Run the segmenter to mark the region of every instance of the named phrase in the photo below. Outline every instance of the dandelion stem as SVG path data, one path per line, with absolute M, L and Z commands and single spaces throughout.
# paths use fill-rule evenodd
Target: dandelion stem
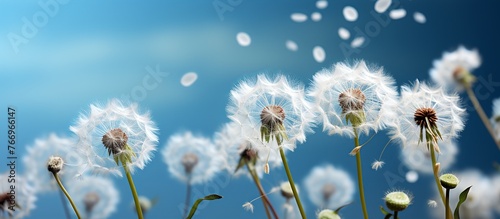
M 394 211 L 393 219 L 394 217 L 394 219 L 398 219 L 398 211 Z
M 482 121 L 484 125 L 487 129 L 498 148 L 500 151 L 500 141 L 497 141 L 494 130 L 489 120 L 479 102 L 470 85 L 466 85 L 468 86 L 465 86 L 467 93 L 477 113 Z
M 450 189 L 447 188 L 446 191 L 446 196 L 445 211 L 446 219 L 451 219 L 451 214 L 450 216 L 451 211 L 449 205 L 449 197 Z
M 247 161 L 246 165 L 250 174 L 252 177 L 257 187 L 262 198 L 263 204 L 266 211 L 266 214 L 269 219 L 271 218 L 271 213 L 270 215 L 269 209 L 271 209 L 271 211 L 274 217 L 277 219 L 279 218 L 274 208 L 268 198 L 263 188 L 259 178 L 255 171 L 255 168 L 251 168 L 249 163 Z
M 65 200 L 64 195 L 60 189 L 59 192 L 58 191 L 60 198 L 61 202 L 63 206 L 64 211 L 67 219 L 71 219 L 71 218 L 68 207 L 66 204 Z
M 431 144 L 431 147 L 429 149 L 431 154 L 431 158 L 432 164 L 433 173 L 436 185 L 440 195 L 442 203 L 446 206 L 445 207 L 446 211 L 450 211 L 449 213 L 452 213 L 448 206 L 447 208 L 446 202 L 445 195 L 442 187 L 440 182 L 438 168 L 436 168 L 436 162 L 437 164 L 435 153 L 435 148 L 434 144 L 438 144 L 435 141 L 435 140 L 428 139 L 429 142 L 429 140 L 432 141 L 427 143 Z
M 185 199 L 184 212 L 182 218 L 186 218 L 187 215 L 190 202 L 191 191 L 192 187 L 191 182 L 191 175 L 189 172 L 188 176 L 187 185 L 186 197 Z
M 364 191 L 362 173 L 362 169 L 360 152 L 359 150 L 357 154 L 356 152 L 357 175 L 358 177 L 358 185 L 360 197 L 362 208 L 363 214 L 365 219 L 368 219 L 368 215 L 365 198 Z M 354 131 L 354 142 L 355 146 L 353 147 L 357 147 L 359 144 L 359 139 L 356 127 L 353 127 Z
M 70 203 L 78 219 L 81 219 L 81 217 L 77 208 L 68 192 L 67 192 L 60 179 L 57 173 L 53 172 L 54 177 L 56 180 L 61 190 L 66 196 Z
M 126 165 L 125 162 L 122 161 L 122 165 L 126 174 L 129 185 L 133 196 L 137 214 L 139 219 L 143 219 L 144 218 L 143 215 L 139 200 L 138 195 L 136 190 L 135 185 L 133 181 L 132 176 L 129 169 Z
M 304 210 L 303 208 L 294 183 L 291 172 L 288 165 L 284 151 L 282 147 L 279 147 L 281 158 L 282 159 L 285 170 L 290 184 L 294 195 L 294 197 L 298 206 L 302 219 L 306 219 L 306 215 Z

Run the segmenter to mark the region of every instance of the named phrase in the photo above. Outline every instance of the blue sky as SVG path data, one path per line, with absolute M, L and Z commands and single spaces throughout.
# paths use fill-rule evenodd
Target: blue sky
M 314 1 L 222 1 L 64 1 L 46 0 L 21 2 L 9 0 L 0 0 L 0 107 L 14 106 L 18 111 L 18 154 L 22 155 L 26 147 L 36 139 L 54 132 L 64 136 L 73 136 L 68 127 L 75 123 L 77 116 L 95 102 L 104 102 L 110 98 L 129 96 L 142 89 L 146 94 L 136 99 L 143 109 L 150 111 L 160 130 L 158 150 L 163 148 L 169 136 L 180 131 L 188 130 L 210 137 L 228 120 L 225 109 L 230 91 L 240 80 L 262 73 L 274 74 L 283 73 L 308 86 L 316 72 L 339 61 L 362 59 L 381 66 L 401 85 L 417 80 L 428 80 L 432 61 L 441 57 L 442 52 L 456 49 L 460 45 L 479 50 L 483 64 L 473 73 L 479 77 L 476 89 L 487 114 L 491 114 L 491 101 L 500 95 L 497 59 L 500 46 L 496 23 L 500 18 L 497 9 L 499 5 L 496 1 L 393 1 L 391 8 L 405 8 L 408 15 L 401 20 L 390 20 L 386 15 L 372 14 L 374 1 L 330 1 L 326 9 L 317 9 Z M 388 138 L 383 131 L 376 136 L 364 152 L 365 188 L 368 192 L 369 210 L 372 217 L 380 217 L 378 209 L 385 191 L 397 188 L 412 191 L 415 197 L 414 203 L 403 215 L 409 219 L 428 211 L 426 204 L 433 191 L 432 177 L 423 176 L 414 184 L 398 180 L 408 171 L 400 162 L 398 145 L 390 145 L 384 156 L 386 164 L 382 170 L 372 171 L 368 166 L 380 153 Z M 352 147 L 352 140 L 326 134 L 317 129 L 306 142 L 288 155 L 296 181 L 301 182 L 313 167 L 327 162 L 344 169 L 355 179 L 354 157 L 347 156 Z M 157 151 L 153 161 L 134 175 L 139 192 L 150 197 L 159 196 L 160 203 L 150 213 L 148 218 L 180 217 L 177 206 L 183 202 L 185 186 L 169 175 L 160 155 Z M 481 169 L 486 175 L 495 172 L 492 164 L 500 155 L 467 98 L 462 94 L 468 112 L 466 127 L 459 140 L 460 151 L 452 171 L 474 168 Z M 200 192 L 207 188 L 217 190 L 225 199 L 212 202 L 200 211 L 200 218 L 218 218 L 230 215 L 237 218 L 263 218 L 263 209 L 257 205 L 254 214 L 242 210 L 241 205 L 257 196 L 257 192 L 249 180 L 242 178 L 218 184 L 214 187 L 197 186 Z M 64 218 L 57 194 L 40 197 L 30 218 Z M 132 199 L 124 178 L 113 178 L 122 196 L 118 211 L 110 218 L 135 218 L 129 205 Z M 340 39 L 337 33 L 339 26 L 351 30 L 351 38 L 365 34 L 365 43 L 353 53 L 349 55 L 342 51 L 351 42 Z M 290 14 L 297 12 L 308 14 L 319 11 L 322 15 L 322 21 L 291 22 Z M 264 178 L 264 186 L 269 189 L 287 178 L 281 169 Z M 360 15 L 356 22 L 348 22 L 343 18 L 342 9 L 348 5 L 355 7 Z M 356 202 L 342 211 L 345 218 L 361 218 L 360 204 Z M 199 78 L 191 87 L 185 87 L 179 82 L 185 72 L 196 72 Z M 326 60 L 320 64 L 313 59 L 312 50 L 313 46 L 322 46 L 326 52 Z M 247 32 L 253 40 L 249 47 L 239 46 L 235 37 L 238 32 Z M 143 81 L 153 73 L 161 76 L 154 88 L 144 89 Z M 425 25 L 414 22 L 413 15 L 417 10 L 427 17 Z M 285 40 L 293 40 L 299 45 L 298 52 L 286 50 Z M 309 218 L 315 217 L 315 207 L 304 197 Z M 214 8 L 214 4 L 226 4 L 229 10 L 221 13 Z M 25 43 L 13 44 L 13 36 L 23 37 Z M 0 115 L 0 121 L 6 121 L 6 115 Z M 5 134 L 0 134 L 0 141 L 6 140 Z M 43 8 L 50 4 L 48 12 Z M 36 30 L 28 28 L 32 23 Z M 396 181 L 387 180 L 394 176 Z

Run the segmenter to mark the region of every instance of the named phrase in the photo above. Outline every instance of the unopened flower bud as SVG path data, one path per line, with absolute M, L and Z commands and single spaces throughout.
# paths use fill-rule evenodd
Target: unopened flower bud
M 341 217 L 336 213 L 335 212 L 335 211 L 327 209 L 320 211 L 317 217 L 319 219 L 341 219 Z
M 447 173 L 449 174 L 444 174 L 440 176 L 440 181 L 442 186 L 447 189 L 452 189 L 456 188 L 459 183 L 459 180 L 455 175 L 451 174 Z
M 411 201 L 410 197 L 405 193 L 404 192 L 396 191 L 397 192 L 392 192 L 387 194 L 385 197 L 385 201 L 388 208 L 393 211 L 400 211 L 404 210 L 410 205 Z

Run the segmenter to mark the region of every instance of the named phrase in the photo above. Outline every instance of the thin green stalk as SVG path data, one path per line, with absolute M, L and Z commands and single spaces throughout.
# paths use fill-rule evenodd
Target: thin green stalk
M 68 207 L 65 201 L 64 195 L 60 189 L 59 192 L 58 191 L 60 198 L 61 202 L 63 206 L 64 211 L 67 219 L 71 219 L 71 218 Z
M 188 174 L 187 187 L 186 196 L 185 200 L 184 211 L 182 218 L 186 218 L 187 215 L 190 202 L 191 191 L 192 187 L 191 182 L 191 173 Z
M 465 86 L 468 95 L 477 113 L 482 121 L 484 125 L 487 129 L 498 148 L 500 151 L 500 141 L 498 141 L 495 135 L 495 132 L 489 120 L 474 93 L 472 90 L 471 86 Z
M 144 218 L 143 215 L 139 200 L 137 192 L 129 169 L 125 164 L 125 162 L 122 162 L 122 165 L 126 174 L 129 185 L 133 196 L 137 214 L 139 219 L 143 219 Z
M 437 164 L 435 153 L 435 148 L 434 144 L 438 144 L 433 140 L 430 142 L 431 146 L 429 149 L 430 149 L 432 165 L 433 173 L 436 185 L 440 195 L 442 203 L 443 203 L 447 212 L 451 214 L 451 210 L 446 204 L 446 200 L 444 192 L 440 182 L 438 169 L 436 167 L 436 162 Z
M 394 217 L 394 219 L 398 219 L 398 211 L 394 211 L 393 219 Z
M 57 173 L 53 172 L 54 177 L 56 180 L 60 188 L 64 194 L 65 194 L 69 201 L 75 213 L 76 214 L 78 219 L 81 219 L 81 217 L 77 208 L 68 192 L 66 190 L 59 178 Z
M 301 203 L 298 193 L 295 187 L 295 184 L 293 180 L 292 175 L 287 162 L 285 154 L 282 147 L 279 147 L 281 158 L 282 159 L 285 170 L 290 184 L 295 198 L 297 204 L 301 215 L 303 219 L 306 219 L 306 215 Z
M 451 219 L 451 214 L 450 216 L 451 211 L 449 205 L 449 197 L 450 189 L 446 189 L 446 196 L 445 211 L 446 219 Z
M 247 161 L 246 165 L 248 170 L 254 181 L 254 182 L 256 185 L 262 198 L 263 204 L 266 211 L 266 214 L 268 218 L 271 218 L 271 215 L 269 209 L 271 209 L 271 211 L 274 217 L 277 219 L 279 218 L 274 208 L 268 198 L 263 188 L 259 178 L 255 171 L 255 169 L 250 167 L 250 165 Z
M 362 168 L 360 152 L 359 150 L 357 154 L 356 152 L 356 161 L 357 169 L 358 185 L 359 193 L 361 202 L 364 219 L 368 219 L 368 215 L 365 198 L 364 191 L 363 181 L 362 172 Z M 357 130 L 354 126 L 354 134 L 355 134 L 354 138 L 354 142 L 355 146 L 353 147 L 357 147 L 359 144 L 359 139 L 357 131 Z

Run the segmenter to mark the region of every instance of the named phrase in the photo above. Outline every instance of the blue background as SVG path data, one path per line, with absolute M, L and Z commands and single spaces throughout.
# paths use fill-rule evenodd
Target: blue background
M 0 108 L 0 123 L 7 123 L 6 106 L 13 106 L 17 109 L 18 131 L 18 155 L 25 152 L 24 146 L 32 144 L 35 138 L 46 136 L 52 132 L 67 136 L 73 135 L 69 129 L 81 111 L 88 109 L 89 104 L 131 94 L 148 74 L 146 66 L 168 73 L 155 88 L 147 91 L 146 96 L 138 101 L 142 109 L 149 109 L 160 130 L 159 150 L 163 147 L 170 135 L 182 130 L 188 130 L 211 137 L 228 120 L 225 109 L 230 91 L 240 80 L 262 73 L 284 73 L 308 86 L 314 73 L 339 61 L 361 59 L 380 65 L 402 85 L 417 80 L 427 80 L 432 61 L 441 57 L 443 51 L 455 50 L 459 45 L 478 49 L 482 57 L 482 65 L 473 73 L 481 79 L 474 88 L 487 114 L 491 114 L 491 101 L 499 96 L 498 53 L 500 49 L 498 26 L 500 15 L 498 1 L 400 1 L 397 8 L 407 9 L 407 16 L 400 20 L 391 20 L 368 38 L 360 49 L 349 55 L 342 52 L 341 45 L 351 43 L 338 38 L 337 29 L 345 26 L 356 37 L 355 27 L 364 30 L 376 20 L 371 13 L 375 1 L 330 1 L 326 9 L 320 10 L 315 7 L 315 1 L 285 1 L 241 0 L 232 6 L 224 0 L 219 1 L 233 9 L 219 16 L 211 1 L 70 1 L 66 4 L 60 4 L 57 12 L 24 44 L 19 45 L 17 54 L 8 37 L 9 33 L 22 34 L 23 18 L 30 20 L 43 9 L 36 0 L 23 2 L 0 0 Z M 369 210 L 372 218 L 380 218 L 379 206 L 386 191 L 393 189 L 411 190 L 415 197 L 412 206 L 400 215 L 406 218 L 428 218 L 427 200 L 433 197 L 434 185 L 430 176 L 421 176 L 417 182 L 412 184 L 405 182 L 404 175 L 407 171 L 399 159 L 399 145 L 389 145 L 383 159 L 386 163 L 383 169 L 374 172 L 369 166 L 379 155 L 388 139 L 383 131 L 363 151 L 364 178 Z M 352 150 L 353 140 L 336 136 L 329 136 L 316 128 L 316 133 L 309 135 L 307 141 L 288 155 L 294 178 L 299 184 L 315 165 L 330 163 L 346 170 L 356 180 L 355 159 L 347 154 Z M 178 207 L 184 200 L 185 185 L 170 176 L 159 152 L 155 152 L 155 157 L 143 171 L 137 171 L 134 176 L 139 193 L 149 197 L 159 197 L 159 204 L 148 213 L 147 218 L 179 218 L 180 214 Z M 495 172 L 492 163 L 499 160 L 499 152 L 466 97 L 462 95 L 469 114 L 465 128 L 459 140 L 460 151 L 452 170 L 457 171 L 477 167 L 487 174 Z M 199 218 L 264 218 L 261 202 L 255 202 L 255 213 L 244 211 L 241 205 L 257 196 L 257 191 L 249 179 L 244 177 L 208 186 L 195 186 L 200 191 L 223 194 L 224 199 L 211 202 L 199 211 Z M 56 193 L 39 197 L 30 218 L 65 218 Z M 122 196 L 118 209 L 110 218 L 136 218 L 130 206 L 132 198 L 125 178 L 113 178 Z M 290 20 L 290 14 L 297 12 L 308 14 L 319 11 L 323 17 L 320 22 L 295 23 Z M 277 169 L 263 179 L 264 187 L 268 190 L 286 179 L 283 169 Z M 344 218 L 362 218 L 357 192 L 353 204 L 341 211 Z M 358 10 L 359 18 L 355 23 L 343 19 L 342 8 L 349 4 Z M 198 79 L 191 87 L 183 87 L 180 83 L 181 76 L 188 71 L 198 72 Z M 253 38 L 250 47 L 238 46 L 235 36 L 240 31 L 246 32 Z M 312 55 L 312 48 L 318 45 L 326 50 L 326 61 L 317 64 Z M 304 193 L 302 198 L 310 218 L 314 218 L 317 211 Z M 296 53 L 285 49 L 285 40 L 294 40 L 300 48 Z M 427 18 L 427 23 L 419 24 L 412 19 L 415 11 L 422 12 Z M 6 142 L 6 134 L 0 134 L 0 142 Z M 3 157 L 7 149 L 3 145 L 0 153 Z M 5 164 L 0 166 L 0 173 L 6 170 Z M 23 166 L 18 164 L 18 171 L 23 172 Z M 219 180 L 224 181 L 228 178 L 220 175 Z

